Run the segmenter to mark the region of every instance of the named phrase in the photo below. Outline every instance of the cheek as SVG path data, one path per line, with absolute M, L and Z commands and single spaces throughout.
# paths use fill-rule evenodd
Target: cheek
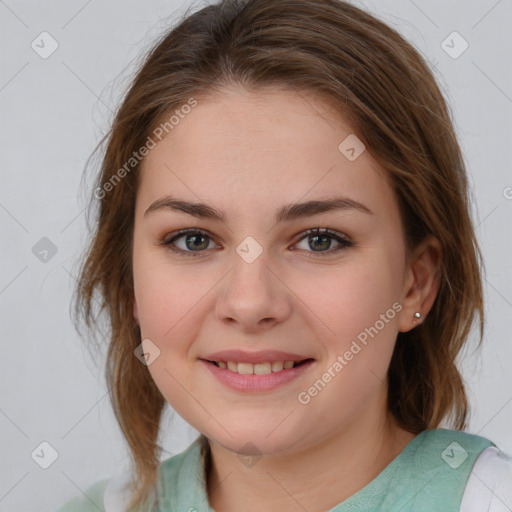
M 186 373 L 194 360 L 193 344 L 200 336 L 201 328 L 212 309 L 213 290 L 219 278 L 205 267 L 202 271 L 194 270 L 188 265 L 174 265 L 162 260 L 161 255 L 156 258 L 150 254 L 146 261 L 141 257 L 137 262 L 134 258 L 134 282 L 142 339 L 150 339 L 160 348 L 160 357 L 154 364 L 155 368 L 161 366 L 173 372 Z M 163 374 L 164 379 L 168 381 L 168 375 Z
M 319 327 L 321 336 L 339 345 L 349 342 L 365 329 L 375 324 L 379 319 L 381 314 L 385 314 L 400 297 L 397 281 L 397 272 L 400 266 L 399 260 L 392 266 L 390 258 L 383 257 L 382 252 L 375 250 L 363 257 L 355 257 L 336 268 L 331 267 L 325 271 L 300 280 L 291 286 L 304 304 L 303 311 Z M 395 316 L 392 311 L 389 316 Z
M 187 421 L 194 424 L 201 412 L 190 405 L 190 394 L 198 393 L 189 378 L 193 363 L 189 359 L 189 351 L 192 341 L 197 337 L 198 315 L 204 315 L 206 302 L 203 298 L 207 284 L 198 282 L 193 276 L 178 267 L 157 261 L 151 254 L 140 252 L 139 257 L 134 257 L 134 281 L 142 339 L 149 339 L 159 348 L 159 354 L 148 367 L 151 377 L 168 403 Z M 188 391 L 184 392 L 184 386 Z
M 309 281 L 307 286 L 303 284 L 303 289 L 299 295 L 307 298 L 306 303 L 320 320 L 313 323 L 318 326 L 317 336 L 324 342 L 327 357 L 326 366 L 323 370 L 335 375 L 335 379 L 326 374 L 327 379 L 332 378 L 333 383 L 319 400 L 318 404 L 333 401 L 348 410 L 356 411 L 363 403 L 367 403 L 381 387 L 385 378 L 394 347 L 398 330 L 398 313 L 401 309 L 399 287 L 397 283 L 402 263 L 398 251 L 391 250 L 385 253 L 380 246 L 366 249 L 364 257 L 356 257 L 323 276 L 315 276 L 314 283 Z
M 325 345 L 327 358 L 324 366 L 316 377 L 328 383 L 323 391 L 313 400 L 325 416 L 325 420 L 335 423 L 342 423 L 363 409 L 382 389 L 394 347 L 397 333 L 398 314 L 401 309 L 399 290 L 396 283 L 400 260 L 396 259 L 396 266 L 390 265 L 392 257 L 383 257 L 382 252 L 376 249 L 375 254 L 346 265 L 320 279 L 315 279 L 315 286 L 304 286 L 300 296 L 308 297 L 307 304 L 322 321 L 314 321 L 320 330 L 316 333 Z M 316 382 L 312 380 L 310 384 L 313 388 Z M 338 404 L 334 408 L 326 404 Z
M 141 248 L 134 251 L 133 268 L 135 294 L 142 336 L 146 338 L 153 339 L 161 345 L 166 339 L 174 337 L 173 334 L 179 326 L 180 319 L 185 319 L 198 301 L 199 290 L 197 285 L 188 273 L 183 272 L 179 267 L 172 266 L 162 260 L 161 255 L 147 249 Z

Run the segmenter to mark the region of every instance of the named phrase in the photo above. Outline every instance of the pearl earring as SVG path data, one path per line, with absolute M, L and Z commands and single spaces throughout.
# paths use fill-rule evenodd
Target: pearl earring
M 414 315 L 414 317 L 419 319 L 421 316 L 422 315 L 418 312 L 417 311 Z

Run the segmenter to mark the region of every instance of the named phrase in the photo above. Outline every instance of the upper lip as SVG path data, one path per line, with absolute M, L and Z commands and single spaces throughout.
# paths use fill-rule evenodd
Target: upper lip
M 282 361 L 302 361 L 306 359 L 313 359 L 309 356 L 274 350 L 264 350 L 253 352 L 248 352 L 234 349 L 216 352 L 200 358 L 210 361 L 223 361 L 242 362 L 256 364 L 265 362 Z

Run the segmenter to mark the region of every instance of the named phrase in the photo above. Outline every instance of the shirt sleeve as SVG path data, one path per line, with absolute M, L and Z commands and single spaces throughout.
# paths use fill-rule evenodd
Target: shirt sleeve
M 460 512 L 480 512 L 484 510 L 490 512 L 509 512 L 512 508 L 512 458 L 494 446 L 486 449 L 479 455 L 473 467 L 464 492 L 461 504 Z
M 104 493 L 108 483 L 108 478 L 97 482 L 86 489 L 86 491 L 80 496 L 75 497 L 68 501 L 60 508 L 55 512 L 106 512 L 103 501 Z

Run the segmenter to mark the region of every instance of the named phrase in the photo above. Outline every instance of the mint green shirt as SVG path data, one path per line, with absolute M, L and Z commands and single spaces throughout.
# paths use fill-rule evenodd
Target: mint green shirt
M 407 444 L 396 458 L 375 478 L 360 490 L 327 512 L 455 512 L 459 510 L 465 487 L 476 459 L 483 450 L 495 444 L 483 437 L 459 431 L 444 429 L 425 430 Z M 207 499 L 202 452 L 201 447 L 205 439 L 201 435 L 185 451 L 161 462 L 157 490 L 158 502 L 150 512 L 214 512 Z M 111 512 L 103 506 L 103 498 L 108 480 L 97 481 L 85 491 L 86 496 L 74 498 L 56 512 Z

